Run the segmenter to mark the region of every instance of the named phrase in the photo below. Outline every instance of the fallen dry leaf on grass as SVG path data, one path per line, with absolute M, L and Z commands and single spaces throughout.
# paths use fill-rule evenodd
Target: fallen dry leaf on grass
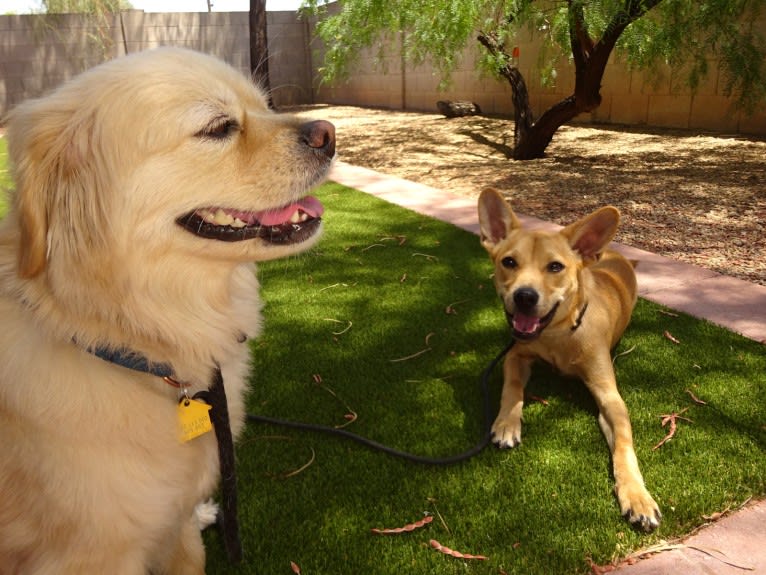
M 663 334 L 664 337 L 673 343 L 678 344 L 682 343 L 672 335 L 669 331 L 665 330 Z
M 665 427 L 669 422 L 669 430 L 665 437 L 656 445 L 651 449 L 656 450 L 668 441 L 675 435 L 677 428 L 677 420 L 680 419 L 691 423 L 692 420 L 680 416 L 690 408 L 686 407 L 678 413 L 674 412 L 670 414 L 662 415 L 662 427 Z
M 541 397 L 534 395 L 527 395 L 527 400 L 530 401 L 534 401 L 542 404 L 545 406 L 549 406 L 549 401 Z
M 480 555 L 465 554 L 442 545 L 438 541 L 431 539 L 429 543 L 432 548 L 446 555 L 461 559 L 478 560 L 488 560 L 488 557 Z
M 376 534 L 383 535 L 400 534 L 410 532 L 423 527 L 432 522 L 433 516 L 429 515 L 420 520 L 401 527 L 393 528 L 372 528 L 371 532 Z
M 685 389 L 686 393 L 690 396 L 695 403 L 699 405 L 706 405 L 708 404 L 704 401 L 698 398 L 690 389 Z

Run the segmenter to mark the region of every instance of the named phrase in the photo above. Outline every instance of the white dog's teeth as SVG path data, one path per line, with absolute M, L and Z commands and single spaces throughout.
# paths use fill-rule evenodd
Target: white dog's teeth
M 243 221 L 238 218 L 234 218 L 232 222 L 229 225 L 234 228 L 243 228 L 247 226 L 246 222 Z
M 301 212 L 296 210 L 292 215 L 290 219 L 290 223 L 299 223 L 301 220 Z
M 309 218 L 308 214 L 304 212 L 301 212 L 300 215 L 299 221 L 302 222 L 304 222 L 308 220 Z
M 218 225 L 231 225 L 234 221 L 234 217 L 227 213 L 222 209 L 219 208 L 216 212 L 214 218 L 214 223 Z
M 210 223 L 215 223 L 215 214 L 214 214 L 208 210 L 198 210 L 199 215 L 205 222 Z

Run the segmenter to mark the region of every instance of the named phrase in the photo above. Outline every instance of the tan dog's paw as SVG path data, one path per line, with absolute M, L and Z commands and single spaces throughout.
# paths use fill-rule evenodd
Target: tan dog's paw
M 662 515 L 657 504 L 643 485 L 636 483 L 631 485 L 615 486 L 615 491 L 620 507 L 623 516 L 627 518 L 630 523 L 646 532 L 651 532 L 659 526 Z
M 500 448 L 513 448 L 521 443 L 521 419 L 512 417 L 499 415 L 496 419 L 492 427 L 492 433 L 493 443 Z

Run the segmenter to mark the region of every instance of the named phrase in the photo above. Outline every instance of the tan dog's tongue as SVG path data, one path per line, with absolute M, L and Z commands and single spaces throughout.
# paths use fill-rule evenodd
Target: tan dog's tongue
M 289 222 L 292 216 L 296 211 L 300 210 L 304 212 L 312 218 L 320 217 L 324 211 L 323 205 L 316 197 L 308 196 L 296 203 L 274 210 L 266 210 L 262 212 L 257 212 L 256 217 L 261 224 L 267 226 L 273 226 L 283 224 Z
M 517 312 L 513 316 L 513 326 L 515 330 L 521 333 L 534 333 L 538 328 L 540 324 L 540 319 L 536 317 L 527 315 Z

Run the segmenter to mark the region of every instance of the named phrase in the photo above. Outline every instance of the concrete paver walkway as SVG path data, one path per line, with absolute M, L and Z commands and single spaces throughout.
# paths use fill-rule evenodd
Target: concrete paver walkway
M 757 285 L 631 247 L 615 244 L 615 248 L 628 257 L 639 261 L 637 272 L 640 297 L 712 322 L 759 342 L 766 343 L 766 286 Z M 670 574 L 697 575 L 722 575 L 749 573 L 766 574 L 766 500 L 752 504 L 700 531 L 672 549 L 613 571 L 622 575 L 663 575 Z M 330 179 L 431 217 L 439 219 L 478 234 L 479 230 L 476 200 L 338 161 L 330 174 Z M 558 229 L 556 225 L 531 217 L 518 215 L 524 224 L 535 228 Z

